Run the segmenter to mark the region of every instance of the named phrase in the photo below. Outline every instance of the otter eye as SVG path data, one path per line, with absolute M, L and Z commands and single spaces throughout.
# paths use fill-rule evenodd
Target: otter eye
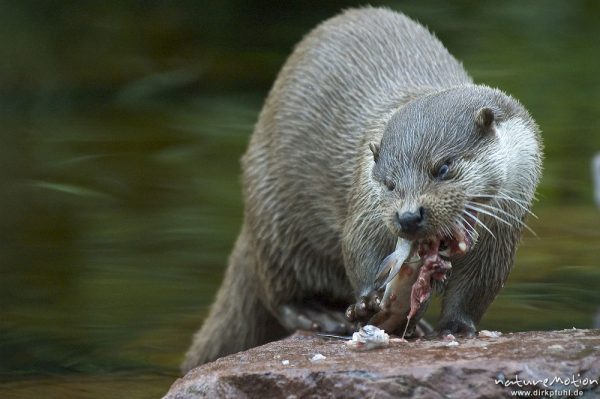
M 452 160 L 448 160 L 440 166 L 436 172 L 435 175 L 436 178 L 442 180 L 446 179 L 449 175 L 450 171 L 450 167 L 452 163 Z
M 395 182 L 389 179 L 387 179 L 384 181 L 384 185 L 386 186 L 389 191 L 393 191 L 394 190 L 396 186 Z

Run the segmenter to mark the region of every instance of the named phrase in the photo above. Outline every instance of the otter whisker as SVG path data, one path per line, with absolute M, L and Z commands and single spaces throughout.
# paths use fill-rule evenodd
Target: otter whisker
M 513 224 L 497 215 L 491 212 L 481 208 L 476 207 L 471 204 L 467 204 L 464 206 L 470 209 L 489 216 L 511 227 L 515 227 Z
M 496 238 L 495 236 L 489 228 L 476 216 L 470 213 L 469 213 L 465 210 L 461 211 L 467 216 L 473 219 L 474 220 L 484 228 L 494 239 Z
M 535 195 L 527 192 L 511 190 L 509 196 L 509 193 L 499 192 L 492 194 L 481 194 L 481 196 L 501 196 L 506 199 L 521 203 L 522 205 L 529 206 L 531 202 L 539 200 Z M 526 200 L 525 198 L 531 198 L 530 200 Z
M 520 201 L 516 199 L 506 195 L 492 195 L 480 194 L 476 194 L 471 197 L 491 198 L 496 199 L 503 199 L 509 201 L 511 201 L 517 205 L 522 209 L 532 216 L 537 219 L 539 217 L 531 211 L 527 206 L 528 204 L 524 201 Z
M 444 235 L 449 237 L 453 235 L 453 233 L 452 229 L 447 226 L 443 226 L 441 229 L 443 234 Z
M 513 197 L 508 196 L 504 194 L 499 193 L 495 194 L 485 194 L 479 193 L 477 194 L 473 194 L 470 196 L 474 197 L 489 198 L 500 199 L 504 199 L 509 200 L 524 206 L 527 205 L 527 202 L 522 200 L 517 199 Z
M 482 206 L 488 209 L 490 209 L 490 211 L 495 211 L 507 216 L 513 220 L 514 220 L 520 225 L 530 231 L 533 235 L 537 237 L 537 234 L 524 222 L 518 218 L 511 214 L 499 208 L 492 206 L 488 204 L 483 204 L 479 203 L 478 206 Z
M 472 226 L 461 214 L 457 215 L 460 220 L 470 228 L 465 229 L 465 230 L 472 240 L 475 241 L 476 240 L 473 230 L 474 232 L 474 226 Z M 461 229 L 462 225 L 461 225 L 460 221 L 456 221 L 456 224 L 459 229 Z
M 508 198 L 513 198 L 518 201 L 526 204 L 528 203 L 525 199 L 517 198 L 511 196 L 506 193 L 502 192 L 494 192 L 492 193 L 488 191 L 478 191 L 477 188 L 480 188 L 479 186 L 477 187 L 469 187 L 470 191 L 469 193 L 471 196 L 494 197 L 501 196 L 505 196 Z M 530 196 L 527 193 L 513 190 L 512 189 L 510 193 L 528 198 Z M 485 190 L 485 187 L 481 187 Z
M 457 220 L 456 218 L 451 225 L 454 229 L 456 231 L 460 231 L 464 230 L 466 231 L 469 229 L 464 228 L 463 224 L 461 224 L 460 220 L 458 220 L 459 217 L 460 219 L 460 215 L 457 215 Z M 463 221 L 464 223 L 464 218 Z
M 525 200 L 520 200 L 513 197 L 505 193 L 497 193 L 496 195 L 505 199 L 510 200 L 514 202 L 525 206 L 526 207 L 529 205 L 529 204 L 530 203 Z M 526 193 L 522 194 L 525 195 L 526 195 Z
M 468 226 L 468 228 L 464 228 L 464 230 L 469 237 L 474 243 L 476 241 L 476 237 L 472 231 L 471 232 L 471 227 L 465 220 L 465 222 Z M 461 229 L 460 223 L 457 223 L 457 228 Z
M 464 206 L 467 208 L 489 216 L 511 227 L 515 227 L 515 225 L 508 220 L 505 219 L 489 210 L 484 209 L 477 206 L 471 203 L 468 203 Z

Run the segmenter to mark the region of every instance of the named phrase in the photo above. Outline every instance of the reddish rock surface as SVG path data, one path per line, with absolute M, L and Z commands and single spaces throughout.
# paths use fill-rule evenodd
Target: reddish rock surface
M 530 391 L 529 397 L 538 397 L 534 391 L 546 389 L 553 392 L 553 397 L 566 397 L 569 393 L 575 397 L 600 398 L 600 388 L 595 381 L 600 381 L 600 330 L 573 330 L 551 332 L 529 332 L 505 334 L 497 338 L 458 339 L 458 345 L 439 339 L 425 339 L 403 343 L 392 343 L 389 347 L 365 352 L 356 352 L 348 349 L 343 341 L 322 338 L 311 334 L 298 333 L 286 339 L 223 358 L 195 369 L 174 383 L 165 398 L 169 399 L 208 398 L 456 398 L 491 398 L 514 397 L 513 391 Z M 326 359 L 310 362 L 314 354 L 322 354 Z M 552 381 L 557 377 L 563 381 Z

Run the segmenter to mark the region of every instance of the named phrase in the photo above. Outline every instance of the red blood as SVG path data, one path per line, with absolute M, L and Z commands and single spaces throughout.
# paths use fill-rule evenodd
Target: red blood
M 423 243 L 419 246 L 419 252 L 423 259 L 423 264 L 419 271 L 419 275 L 411 290 L 411 307 L 407 318 L 410 319 L 417 313 L 422 303 L 430 297 L 432 289 L 431 282 L 432 279 L 441 280 L 445 279 L 446 273 L 451 267 L 450 262 L 441 258 L 439 254 L 439 248 L 440 240 L 436 238 Z

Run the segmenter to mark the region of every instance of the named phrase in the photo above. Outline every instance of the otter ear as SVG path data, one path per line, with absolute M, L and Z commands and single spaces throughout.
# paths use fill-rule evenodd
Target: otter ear
M 485 134 L 493 132 L 493 126 L 495 118 L 494 112 L 491 108 L 485 107 L 480 109 L 476 113 L 475 118 L 476 124 L 480 131 Z
M 374 162 L 377 163 L 379 159 L 379 155 L 380 145 L 372 142 L 370 142 L 369 145 L 369 147 L 371 151 L 373 154 Z

